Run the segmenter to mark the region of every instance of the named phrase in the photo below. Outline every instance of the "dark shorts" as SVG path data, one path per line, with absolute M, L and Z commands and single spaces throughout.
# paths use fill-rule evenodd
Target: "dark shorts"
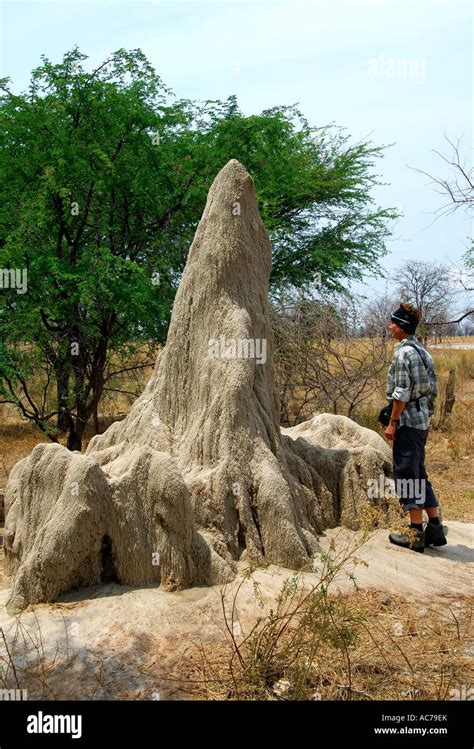
M 393 468 L 396 492 L 400 502 L 405 510 L 416 509 L 422 509 L 428 507 L 438 507 L 439 503 L 427 475 L 424 463 L 425 459 L 425 446 L 429 430 L 422 430 L 404 425 L 396 430 L 395 439 L 393 443 Z

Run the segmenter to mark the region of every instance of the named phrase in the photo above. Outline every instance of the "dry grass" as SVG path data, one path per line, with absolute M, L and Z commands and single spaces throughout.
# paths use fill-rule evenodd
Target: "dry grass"
M 233 617 L 238 608 L 238 590 L 229 602 L 223 589 L 223 619 L 228 639 L 221 643 L 202 643 L 189 650 L 169 679 L 190 699 L 224 700 L 451 700 L 473 683 L 472 649 L 474 644 L 472 633 L 473 599 L 446 601 L 444 605 L 409 601 L 378 592 L 357 590 L 357 594 L 330 594 L 328 580 L 308 589 L 300 585 L 300 576 L 285 583 L 274 609 L 258 618 L 248 630 L 235 632 Z M 264 599 L 255 582 L 256 605 L 264 606 Z
M 236 657 L 232 644 L 200 648 L 200 662 L 184 666 L 180 678 L 188 685 L 196 698 L 215 699 L 360 700 L 446 700 L 452 698 L 451 690 L 474 683 L 474 671 L 468 647 L 468 635 L 472 620 L 472 601 L 456 601 L 445 611 L 431 605 L 423 606 L 392 597 L 386 605 L 387 596 L 377 592 L 359 591 L 357 596 L 340 595 L 324 603 L 315 595 L 275 646 L 272 662 L 258 661 L 259 655 L 255 640 L 240 648 L 243 659 L 241 664 Z M 310 648 L 313 637 L 319 638 L 317 650 L 309 663 L 303 646 Z M 298 633 L 300 648 L 299 657 L 293 659 L 292 646 Z
M 447 349 L 431 349 L 437 372 L 439 395 L 426 449 L 426 465 L 429 476 L 441 503 L 445 518 L 467 522 L 474 522 L 473 428 L 474 424 L 474 351 Z M 444 402 L 444 394 L 450 368 L 456 370 L 456 402 L 451 416 L 443 422 L 441 418 Z M 379 396 L 377 402 L 373 401 L 357 414 L 356 420 L 361 424 L 380 432 L 377 418 L 379 409 L 383 403 Z M 380 392 L 384 394 L 384 383 L 380 382 Z
M 258 662 L 259 653 L 255 640 L 239 647 L 244 662 L 237 660 L 233 643 L 197 648 L 193 658 L 184 663 L 174 677 L 180 681 L 181 687 L 196 699 L 376 700 L 448 700 L 453 698 L 453 690 L 468 687 L 474 682 L 474 670 L 472 666 L 472 640 L 469 635 L 472 619 L 472 601 L 457 601 L 445 610 L 432 605 L 423 606 L 376 592 L 360 591 L 357 596 L 341 595 L 324 604 L 322 612 L 318 608 L 322 602 L 315 596 L 294 620 L 275 646 L 272 661 Z M 304 649 L 319 637 L 317 649 L 309 662 Z M 299 657 L 292 659 L 295 636 L 299 639 L 300 650 Z
M 445 517 L 452 520 L 474 521 L 473 462 L 473 448 L 472 441 L 474 402 L 474 351 L 448 348 L 451 344 L 472 343 L 472 338 L 445 340 L 447 348 L 431 350 L 437 369 L 440 395 L 437 409 L 427 446 L 427 469 L 442 504 Z M 29 454 L 35 445 L 46 440 L 30 423 L 21 421 L 17 413 L 9 406 L 0 405 L 0 488 L 5 486 L 9 473 L 16 462 Z M 133 399 L 123 394 L 110 393 L 101 408 L 100 428 L 102 432 L 118 415 L 127 412 Z M 379 390 L 372 400 L 355 416 L 358 422 L 378 431 L 377 413 L 383 403 L 385 384 L 381 381 Z M 444 425 L 439 424 L 445 386 L 449 371 L 453 367 L 456 371 L 456 403 L 451 417 Z M 133 381 L 120 383 L 122 388 L 141 392 L 151 374 L 151 369 L 139 371 Z M 90 424 L 84 440 L 84 449 L 94 433 Z

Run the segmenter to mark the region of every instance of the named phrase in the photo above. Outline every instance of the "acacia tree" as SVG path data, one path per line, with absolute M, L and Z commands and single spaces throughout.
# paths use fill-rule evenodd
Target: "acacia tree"
M 260 211 L 273 244 L 272 285 L 306 285 L 319 273 L 326 288 L 339 289 L 349 280 L 377 270 L 394 212 L 374 206 L 369 190 L 378 182 L 372 166 L 384 149 L 363 142 L 352 146 L 342 131 L 334 127 L 311 128 L 296 107 L 275 107 L 248 118 L 242 115 L 233 96 L 224 102 L 176 100 L 140 51 L 119 50 L 94 71 L 84 69 L 85 55 L 73 48 L 58 65 L 46 60 L 33 72 L 28 92 L 12 94 L 7 78 L 0 81 L 0 268 L 27 270 L 27 294 L 4 286 L 0 294 L 0 399 L 13 404 L 55 442 L 61 430 L 67 433 L 67 447 L 80 450 L 85 427 L 97 408 L 111 372 L 114 377 L 129 365 L 110 367 L 110 356 L 119 361 L 129 346 L 148 341 L 165 341 L 173 299 L 212 178 L 230 158 L 237 158 L 254 177 Z M 152 365 L 146 359 L 136 366 Z

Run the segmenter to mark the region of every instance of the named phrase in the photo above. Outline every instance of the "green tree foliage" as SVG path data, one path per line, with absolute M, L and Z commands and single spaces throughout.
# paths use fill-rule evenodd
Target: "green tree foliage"
M 43 58 L 42 65 L 33 71 L 28 91 L 18 96 L 10 92 L 7 79 L 0 80 L 0 270 L 27 269 L 27 292 L 20 294 L 5 281 L 0 289 L 0 399 L 14 404 L 54 441 L 60 431 L 68 432 L 68 447 L 80 450 L 83 432 L 104 391 L 106 365 L 111 355 L 120 355 L 132 342 L 165 340 L 173 299 L 212 179 L 231 157 L 240 160 L 254 177 L 260 209 L 274 248 L 272 287 L 304 287 L 318 278 L 325 288 L 341 289 L 348 281 L 377 270 L 394 212 L 374 206 L 369 192 L 378 181 L 372 166 L 383 150 L 368 143 L 350 144 L 343 132 L 334 126 L 312 129 L 295 106 L 273 108 L 248 118 L 239 111 L 234 95 L 224 102 L 176 100 L 140 51 L 118 51 L 91 73 L 84 67 L 85 55 L 73 48 L 58 65 Z

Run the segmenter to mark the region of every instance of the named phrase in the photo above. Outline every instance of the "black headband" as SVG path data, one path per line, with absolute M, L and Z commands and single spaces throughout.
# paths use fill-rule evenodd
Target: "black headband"
M 391 321 L 397 324 L 401 329 L 410 334 L 413 334 L 415 331 L 419 321 L 414 314 L 409 312 L 400 306 L 396 311 L 391 314 Z

